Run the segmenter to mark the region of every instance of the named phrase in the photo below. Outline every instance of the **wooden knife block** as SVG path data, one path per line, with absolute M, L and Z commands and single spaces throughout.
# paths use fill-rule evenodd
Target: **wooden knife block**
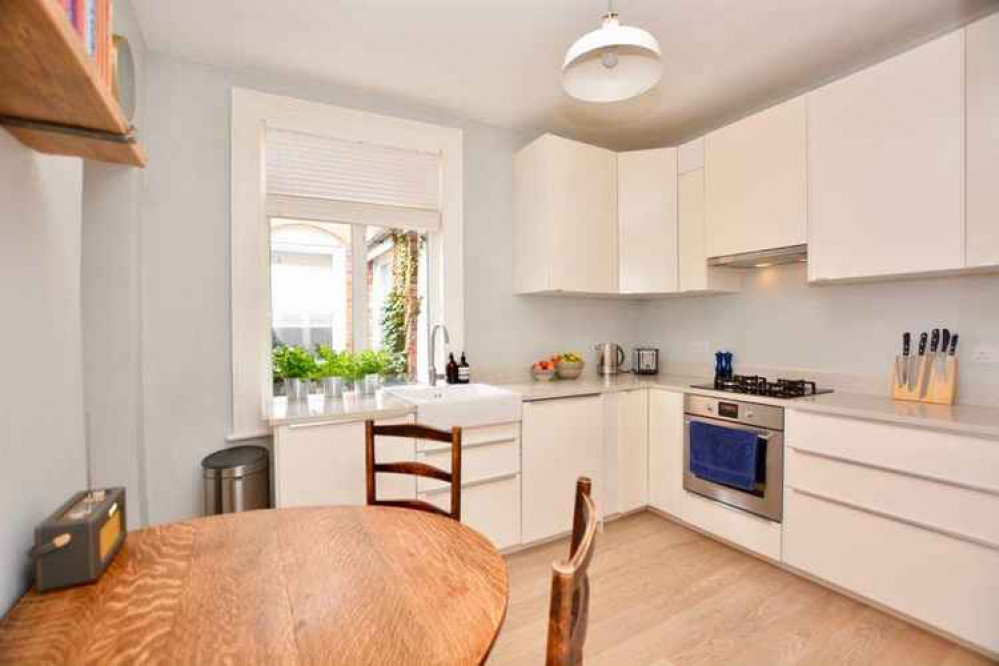
M 893 400 L 919 401 L 936 404 L 953 404 L 956 391 L 957 369 L 957 358 L 941 353 L 931 353 L 921 357 L 917 355 L 911 369 L 915 374 L 915 381 L 911 390 L 907 384 L 903 382 L 899 369 L 904 357 L 898 356 L 893 366 L 891 386 Z
M 946 355 L 941 353 L 931 366 L 928 380 L 923 401 L 928 403 L 952 405 L 955 398 L 958 365 L 955 357 Z

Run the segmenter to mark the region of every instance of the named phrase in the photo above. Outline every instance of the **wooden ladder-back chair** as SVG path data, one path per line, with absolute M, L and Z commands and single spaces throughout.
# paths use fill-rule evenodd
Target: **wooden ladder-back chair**
M 460 427 L 453 427 L 450 432 L 439 430 L 416 424 L 384 425 L 376 425 L 369 419 L 366 423 L 366 485 L 368 505 L 393 506 L 421 510 L 450 517 L 457 521 L 461 520 L 461 470 L 462 432 Z M 376 463 L 375 446 L 377 436 L 419 439 L 451 444 L 451 471 L 448 472 L 424 463 L 407 461 L 403 462 Z M 415 499 L 381 500 L 377 498 L 377 473 L 403 474 L 436 479 L 450 484 L 450 513 L 426 501 Z
M 581 476 L 577 482 L 569 560 L 554 563 L 553 567 L 546 661 L 546 666 L 580 666 L 583 662 L 582 650 L 585 642 L 588 621 L 589 591 L 588 568 L 593 554 L 598 521 L 596 509 L 591 497 L 591 479 Z

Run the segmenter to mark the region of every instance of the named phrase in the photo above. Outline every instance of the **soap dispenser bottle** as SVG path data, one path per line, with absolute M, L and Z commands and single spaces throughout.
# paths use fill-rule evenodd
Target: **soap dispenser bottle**
M 460 363 L 458 367 L 458 383 L 462 384 L 466 384 L 470 383 L 470 368 L 467 362 L 466 357 L 464 352 L 462 351 Z
M 459 367 L 454 357 L 454 353 L 450 353 L 448 362 L 446 365 L 445 370 L 446 382 L 449 384 L 455 384 L 459 383 Z

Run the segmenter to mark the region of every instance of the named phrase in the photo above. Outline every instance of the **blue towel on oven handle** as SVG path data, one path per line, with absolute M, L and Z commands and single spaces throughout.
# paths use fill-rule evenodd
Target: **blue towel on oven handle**
M 757 473 L 757 461 L 759 453 L 759 436 L 753 432 L 714 425 L 697 421 L 691 421 L 689 428 L 690 449 L 689 458 L 690 471 L 699 478 L 748 491 L 754 491 Z

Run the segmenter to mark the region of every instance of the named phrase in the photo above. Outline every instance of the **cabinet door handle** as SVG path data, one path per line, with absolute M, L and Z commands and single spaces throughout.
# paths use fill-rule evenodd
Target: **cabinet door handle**
M 951 538 L 967 542 L 975 545 L 993 550 L 999 551 L 999 545 L 983 538 L 969 535 L 915 520 L 833 497 L 794 486 L 788 485 L 789 489 L 796 493 L 833 504 L 895 522 L 904 524 L 919 529 Z
M 518 471 L 489 477 L 467 482 L 463 482 L 461 486 L 462 490 L 487 484 L 506 480 L 518 477 L 521 473 Z M 449 484 L 442 487 L 418 491 L 418 495 L 435 495 L 451 491 Z

